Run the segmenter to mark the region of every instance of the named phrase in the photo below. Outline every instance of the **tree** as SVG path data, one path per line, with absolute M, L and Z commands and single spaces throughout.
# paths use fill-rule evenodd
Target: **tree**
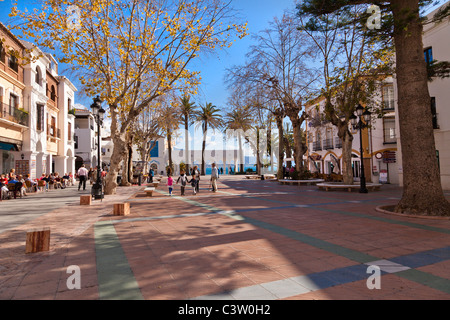
M 324 122 L 330 122 L 337 128 L 338 136 L 342 142 L 342 171 L 344 184 L 353 184 L 352 155 L 352 149 L 353 135 L 349 129 L 350 116 L 354 113 L 357 105 L 362 104 L 368 109 L 375 109 L 374 99 L 381 88 L 380 84 L 384 77 L 392 73 L 391 65 L 392 55 L 390 50 L 376 46 L 370 40 L 365 29 L 361 29 L 354 17 L 362 12 L 360 7 L 356 6 L 342 13 L 331 13 L 306 21 L 305 17 L 299 16 L 300 25 L 299 30 L 309 35 L 315 44 L 318 59 L 321 63 L 322 87 L 320 91 L 320 97 L 310 101 L 309 105 L 313 105 L 323 99 L 325 118 L 318 122 L 314 120 L 319 126 Z
M 181 118 L 178 112 L 177 100 L 176 96 L 172 95 L 167 95 L 162 101 L 158 113 L 158 126 L 161 128 L 163 136 L 167 137 L 168 162 L 169 160 L 168 167 L 169 168 L 168 173 L 173 174 L 174 172 L 174 168 L 172 154 L 172 139 L 181 122 Z
M 185 94 L 180 99 L 180 106 L 181 118 L 184 125 L 185 133 L 185 172 L 189 172 L 190 161 L 189 140 L 189 127 L 193 124 L 195 117 L 197 113 L 197 107 L 195 106 L 195 102 L 190 102 L 190 96 Z
M 127 1 L 117 0 L 78 0 L 74 1 L 52 0 L 43 0 L 41 8 L 32 13 L 19 11 L 16 6 L 10 15 L 22 17 L 23 23 L 15 27 L 22 30 L 26 36 L 33 37 L 39 47 L 45 47 L 52 50 L 57 48 L 63 55 L 61 61 L 71 66 L 72 71 L 79 76 L 85 93 L 89 96 L 99 95 L 108 105 L 111 118 L 111 135 L 114 145 L 110 170 L 106 180 L 105 194 L 115 194 L 117 172 L 126 150 L 126 133 L 138 115 L 158 97 L 178 88 L 194 88 L 198 83 L 198 72 L 186 68 L 200 53 L 230 46 L 234 36 L 243 37 L 246 33 L 246 25 L 233 23 L 235 18 L 230 3 L 219 0 L 198 0 L 193 2 L 164 0 L 158 1 L 131 0 Z
M 303 156 L 306 151 L 301 141 L 301 127 L 306 117 L 303 108 L 303 101 L 308 94 L 309 88 L 316 78 L 314 74 L 306 63 L 312 54 L 310 41 L 307 35 L 298 32 L 295 18 L 286 12 L 280 19 L 274 18 L 269 27 L 254 37 L 257 44 L 251 47 L 247 56 L 249 60 L 244 66 L 237 66 L 229 69 L 228 82 L 231 86 L 252 83 L 255 91 L 260 87 L 265 87 L 268 99 L 275 101 L 279 109 L 276 113 L 280 125 L 277 129 L 282 130 L 282 122 L 287 115 L 292 122 L 294 134 L 294 149 L 296 164 L 299 168 L 303 168 Z M 280 167 L 283 162 L 283 148 L 280 148 Z M 282 140 L 279 147 L 283 145 Z M 280 131 L 279 136 L 283 136 Z
M 398 112 L 401 141 L 403 168 L 403 182 L 404 186 L 402 197 L 395 209 L 396 212 L 420 215 L 441 216 L 450 216 L 450 204 L 445 198 L 440 181 L 440 176 L 437 162 L 432 120 L 430 112 L 430 96 L 428 90 L 427 71 L 423 53 L 422 33 L 423 29 L 420 13 L 421 6 L 431 1 L 409 0 L 383 1 L 361 0 L 356 1 L 304 0 L 298 7 L 300 14 L 307 13 L 316 16 L 347 9 L 349 5 L 360 4 L 375 4 L 386 11 L 387 17 L 380 21 L 380 30 L 376 30 L 379 36 L 384 32 L 387 38 L 391 37 L 394 43 L 396 58 L 396 72 L 398 92 Z
M 131 131 L 141 159 L 144 163 L 143 169 L 145 174 L 149 172 L 148 163 L 150 159 L 150 153 L 153 148 L 156 144 L 150 143 L 162 137 L 162 129 L 159 124 L 158 119 L 159 115 L 157 109 L 160 103 L 156 103 L 156 105 L 148 107 L 141 112 L 133 126 Z
M 234 136 L 237 134 L 239 151 L 239 159 L 240 167 L 239 171 L 244 173 L 244 162 L 242 142 L 242 138 L 247 138 L 246 137 L 245 134 L 248 134 L 248 132 L 252 127 L 253 120 L 251 110 L 246 106 L 241 106 L 233 106 L 234 108 L 233 110 L 225 114 L 225 120 L 224 125 L 226 129 L 230 129 Z M 244 132 L 244 136 L 244 137 L 242 135 Z
M 222 118 L 220 114 L 220 110 L 215 106 L 211 103 L 206 102 L 204 106 L 201 106 L 198 114 L 196 119 L 198 124 L 197 126 L 201 126 L 203 134 L 202 147 L 202 161 L 201 174 L 205 176 L 205 159 L 204 155 L 206 146 L 206 141 L 208 130 L 211 129 L 213 130 L 218 129 L 222 126 Z

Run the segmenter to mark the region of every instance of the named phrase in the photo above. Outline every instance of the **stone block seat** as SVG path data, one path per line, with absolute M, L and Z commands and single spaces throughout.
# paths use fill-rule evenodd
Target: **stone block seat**
M 282 180 L 278 180 L 280 184 L 287 185 L 316 185 L 319 183 L 323 183 L 324 181 L 324 179 L 308 179 L 302 180 L 284 179 L 280 179 Z
M 152 197 L 153 191 L 155 191 L 156 188 L 154 187 L 147 187 L 143 190 L 146 192 L 146 195 Z
M 360 184 L 358 183 L 351 185 L 344 184 L 341 182 L 327 182 L 323 183 L 319 183 L 315 185 L 321 190 L 329 191 L 334 190 L 345 190 L 349 192 L 355 191 L 359 191 L 360 187 Z M 366 183 L 366 186 L 367 190 L 372 191 L 379 191 L 382 185 L 383 184 L 370 183 Z

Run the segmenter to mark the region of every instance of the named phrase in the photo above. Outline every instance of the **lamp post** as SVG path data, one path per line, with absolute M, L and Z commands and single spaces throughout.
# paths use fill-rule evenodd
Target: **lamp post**
M 94 103 L 90 106 L 94 117 L 97 123 L 97 153 L 98 151 L 97 160 L 97 176 L 96 183 L 92 187 L 91 193 L 94 199 L 103 199 L 102 185 L 101 180 L 101 163 L 100 158 L 101 152 L 100 154 L 101 145 L 100 141 L 101 137 L 100 132 L 103 119 L 105 112 L 101 105 L 102 101 L 98 96 L 93 99 Z
M 368 190 L 366 186 L 366 183 L 364 167 L 363 147 L 362 140 L 362 129 L 368 127 L 370 123 L 371 118 L 371 114 L 368 110 L 364 110 L 364 109 L 359 103 L 356 109 L 356 115 L 354 114 L 351 115 L 350 118 L 351 123 L 354 129 L 358 129 L 359 131 L 360 148 L 361 164 L 360 168 L 361 172 L 360 177 L 360 188 L 359 193 L 368 193 Z M 364 122 L 362 121 L 364 118 Z

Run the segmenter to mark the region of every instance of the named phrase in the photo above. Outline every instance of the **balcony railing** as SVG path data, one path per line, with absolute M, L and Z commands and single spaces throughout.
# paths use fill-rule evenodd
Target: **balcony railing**
M 313 144 L 313 151 L 320 151 L 322 150 L 321 141 L 314 141 Z
M 57 129 L 56 127 L 49 124 L 47 126 L 47 136 L 57 138 L 61 138 L 61 129 Z
M 333 139 L 329 138 L 331 139 L 327 139 L 323 140 L 323 149 L 326 150 L 333 149 Z
M 340 138 L 339 137 L 335 137 L 335 148 L 342 148 L 342 142 Z
M 0 105 L 0 118 L 5 119 L 12 122 L 17 123 L 21 125 L 28 126 L 29 113 L 28 115 L 28 113 L 10 106 L 6 104 L 2 103 Z

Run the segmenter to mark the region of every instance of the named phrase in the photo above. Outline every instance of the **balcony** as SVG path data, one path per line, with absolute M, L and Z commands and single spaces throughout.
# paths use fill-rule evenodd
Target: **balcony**
M 1 103 L 0 114 L 0 118 L 3 119 L 25 126 L 29 126 L 28 125 L 29 114 L 19 109 L 15 108 L 3 103 Z
M 56 128 L 56 127 L 49 124 L 47 126 L 47 139 L 53 140 L 60 139 L 61 137 L 61 130 Z
M 335 137 L 335 148 L 342 148 L 342 142 L 340 138 L 339 137 Z
M 320 151 L 322 150 L 321 141 L 314 141 L 313 144 L 313 151 Z
M 329 138 L 331 139 L 327 139 L 323 140 L 323 149 L 326 150 L 332 149 L 334 148 L 333 145 L 333 139 Z

